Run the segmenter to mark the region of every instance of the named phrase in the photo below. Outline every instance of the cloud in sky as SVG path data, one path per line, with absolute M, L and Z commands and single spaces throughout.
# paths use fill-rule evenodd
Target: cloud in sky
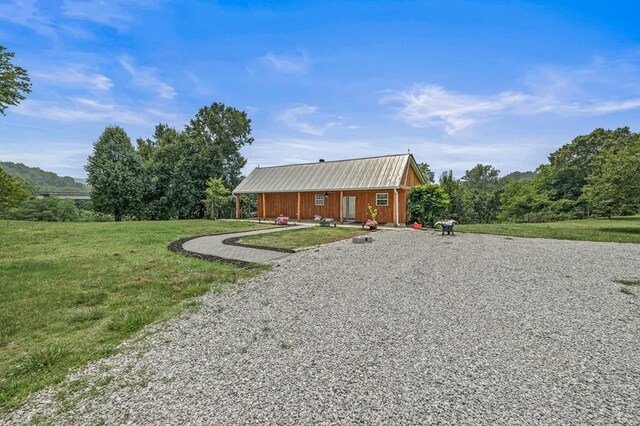
M 37 33 L 46 37 L 55 38 L 57 34 L 54 24 L 51 20 L 40 13 L 35 0 L 14 0 L 13 2 L 5 4 L 0 4 L 0 19 L 8 21 L 14 24 L 23 26 L 31 29 Z
M 290 74 L 301 74 L 306 72 L 310 65 L 310 61 L 306 51 L 300 50 L 295 55 L 281 54 L 277 54 L 269 51 L 267 54 L 260 58 L 262 62 L 275 72 Z
M 321 136 L 329 129 L 341 126 L 342 124 L 338 117 L 328 117 L 330 116 L 316 117 L 320 107 L 303 104 L 299 104 L 280 112 L 277 117 L 279 121 L 296 130 L 303 133 L 316 136 Z
M 83 121 L 103 123 L 119 123 L 143 125 L 160 121 L 177 121 L 181 118 L 176 114 L 161 111 L 156 108 L 137 106 L 129 106 L 118 103 L 106 102 L 83 97 L 74 97 L 62 102 L 49 102 L 34 100 L 27 100 L 13 109 L 16 114 L 65 122 L 78 122 Z
M 47 71 L 36 71 L 32 73 L 33 77 L 53 83 L 57 85 L 66 86 L 77 86 L 84 87 L 91 90 L 96 90 L 107 91 L 113 88 L 114 84 L 110 78 L 102 74 L 88 71 L 85 66 L 77 65 L 70 65 Z
M 177 94 L 176 90 L 170 85 L 161 81 L 156 75 L 156 69 L 149 67 L 134 67 L 132 58 L 124 57 L 119 60 L 121 65 L 131 76 L 133 82 L 139 87 L 155 93 L 162 98 L 167 99 L 173 99 Z
M 407 90 L 401 90 L 384 96 L 380 101 L 384 104 L 400 104 L 398 111 L 403 120 L 413 127 L 442 127 L 449 134 L 455 133 L 491 116 L 504 111 L 508 108 L 525 101 L 527 96 L 521 93 L 511 92 L 505 92 L 498 94 L 484 97 L 447 91 L 443 87 L 436 85 L 423 85 L 417 84 Z
M 623 61 L 608 62 L 599 57 L 594 63 L 584 67 L 569 68 L 543 67 L 536 69 L 523 78 L 527 90 L 503 92 L 491 95 L 480 95 L 450 91 L 439 85 L 414 84 L 411 88 L 387 92 L 380 99 L 381 104 L 394 104 L 399 117 L 409 125 L 416 128 L 433 127 L 441 128 L 448 134 L 452 134 L 500 115 L 532 115 L 548 113 L 570 116 L 595 116 L 636 109 L 640 108 L 640 79 L 637 67 L 631 63 Z
M 92 22 L 114 28 L 119 31 L 126 31 L 134 22 L 134 15 L 131 9 L 153 7 L 159 2 L 151 0 L 65 0 L 62 7 L 63 13 L 67 18 Z

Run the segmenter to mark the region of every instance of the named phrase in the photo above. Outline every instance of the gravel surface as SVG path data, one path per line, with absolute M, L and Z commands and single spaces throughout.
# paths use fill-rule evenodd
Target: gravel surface
M 469 234 L 446 237 L 424 231 L 387 231 L 376 233 L 372 244 L 357 245 L 344 241 L 279 259 L 273 270 L 223 293 L 203 296 L 203 307 L 151 330 L 147 335 L 125 345 L 120 354 L 92 364 L 72 375 L 64 385 L 39 393 L 22 409 L 0 419 L 0 423 L 24 423 L 34 419 L 57 424 L 404 424 L 427 423 L 452 424 L 640 424 L 640 298 L 623 294 L 614 279 L 640 277 L 640 245 L 525 239 Z M 631 288 L 640 297 L 640 287 Z

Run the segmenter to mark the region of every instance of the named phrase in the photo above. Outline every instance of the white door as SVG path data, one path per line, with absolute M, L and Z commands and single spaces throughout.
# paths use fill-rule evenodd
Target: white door
M 355 221 L 355 216 L 356 196 L 343 196 L 343 219 L 346 221 Z

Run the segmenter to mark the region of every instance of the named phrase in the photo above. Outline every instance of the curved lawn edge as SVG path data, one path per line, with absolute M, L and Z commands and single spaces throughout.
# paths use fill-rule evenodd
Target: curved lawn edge
M 209 255 L 191 251 L 184 249 L 183 244 L 187 242 L 198 238 L 212 236 L 227 235 L 236 234 L 244 232 L 252 232 L 250 231 L 230 231 L 230 232 L 206 234 L 182 238 L 172 242 L 166 247 L 172 252 L 212 262 L 217 261 L 225 262 L 240 267 L 248 267 L 257 265 L 257 263 L 225 258 L 213 255 Z M 280 225 L 268 224 L 277 228 L 288 226 L 289 225 Z
M 240 243 L 240 239 L 244 238 L 244 234 L 243 236 L 233 237 L 223 240 L 222 243 L 226 245 L 236 246 L 256 249 L 272 251 L 293 254 L 291 253 L 296 253 L 297 250 L 293 249 L 281 248 L 248 244 Z M 284 232 L 293 232 L 308 229 L 308 227 L 300 227 L 299 229 L 295 229 L 287 231 L 281 231 Z M 286 225 L 289 226 L 298 226 L 296 225 Z
M 351 238 L 355 235 L 347 236 L 338 239 L 318 241 L 309 245 L 299 246 L 292 248 L 278 247 L 263 245 L 248 244 L 240 241 L 243 238 L 253 236 L 250 234 L 229 238 L 223 241 L 224 244 L 242 247 L 258 249 L 291 254 L 338 242 L 347 240 Z M 305 226 L 298 229 L 276 233 L 280 235 L 285 234 L 290 234 L 297 231 L 309 231 L 323 228 L 318 226 Z M 360 235 L 364 233 L 382 231 L 380 230 L 365 231 L 357 228 L 356 235 Z M 268 237 L 272 235 L 271 233 L 256 234 L 261 237 Z M 337 228 L 340 229 L 350 229 L 346 227 Z M 326 228 L 331 230 L 336 228 Z

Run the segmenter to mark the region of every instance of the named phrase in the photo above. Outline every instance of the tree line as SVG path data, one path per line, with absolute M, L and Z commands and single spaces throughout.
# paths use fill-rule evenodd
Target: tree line
M 157 124 L 153 137 L 146 139 L 138 139 L 135 147 L 124 129 L 116 126 L 107 127 L 95 143 L 85 168 L 88 175 L 87 181 L 91 188 L 91 197 L 95 211 L 112 214 L 116 221 L 127 219 L 154 220 L 201 218 L 220 216 L 222 211 L 233 209 L 233 198 L 228 190 L 241 182 L 241 171 L 247 161 L 240 153 L 240 149 L 254 140 L 251 136 L 251 122 L 246 113 L 220 103 L 214 103 L 200 109 L 181 132 L 164 124 Z M 245 200 L 245 208 L 251 208 L 250 200 Z
M 451 171 L 441 174 L 438 184 L 431 183 L 414 188 L 409 198 L 410 221 L 416 221 L 428 225 L 440 219 L 449 218 L 465 223 L 486 223 L 498 221 L 521 222 L 537 222 L 636 214 L 640 212 L 640 133 L 634 133 L 627 127 L 611 130 L 599 128 L 588 134 L 579 136 L 549 155 L 549 162 L 540 166 L 533 172 L 515 172 L 502 177 L 497 169 L 490 165 L 478 164 L 457 180 Z M 428 165 L 420 165 L 425 175 L 429 173 Z

